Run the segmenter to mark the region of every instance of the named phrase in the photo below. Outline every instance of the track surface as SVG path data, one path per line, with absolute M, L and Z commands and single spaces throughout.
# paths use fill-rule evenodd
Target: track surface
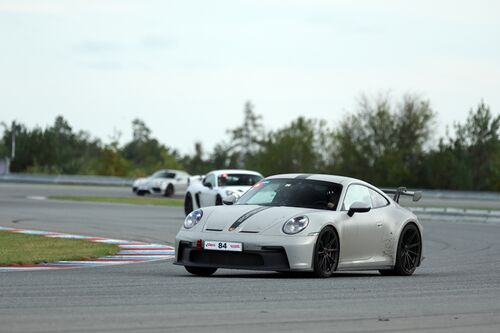
M 189 276 L 182 267 L 175 266 L 168 261 L 120 266 L 56 271 L 0 273 L 0 332 L 167 332 L 220 331 L 253 332 L 257 331 L 318 332 L 385 332 L 389 331 L 426 332 L 500 332 L 500 225 L 488 224 L 432 223 L 424 221 L 424 253 L 426 259 L 413 277 L 383 277 L 375 273 L 338 274 L 327 280 L 314 279 L 309 276 L 222 270 L 210 279 Z M 0 184 L 0 225 L 5 226 L 165 243 L 172 242 L 183 219 L 182 208 L 156 207 L 32 200 L 25 197 L 56 194 L 120 195 L 129 191 L 118 188 L 43 186 Z

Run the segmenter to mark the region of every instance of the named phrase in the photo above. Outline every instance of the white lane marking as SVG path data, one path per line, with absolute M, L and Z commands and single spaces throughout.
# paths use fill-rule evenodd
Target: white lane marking
M 47 197 L 43 196 L 27 196 L 27 199 L 34 200 L 47 200 Z

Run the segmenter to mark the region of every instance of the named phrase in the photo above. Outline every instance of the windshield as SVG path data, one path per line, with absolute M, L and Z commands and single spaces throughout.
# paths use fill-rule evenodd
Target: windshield
M 152 178 L 171 178 L 169 179 L 175 178 L 175 176 L 176 174 L 171 172 L 165 171 L 158 171 L 152 175 Z
M 284 206 L 301 207 L 317 209 L 336 210 L 342 189 L 340 184 L 330 182 L 304 179 L 273 179 L 271 180 L 264 180 L 256 184 L 249 190 L 237 201 L 236 205 L 244 205 L 246 204 L 272 206 Z
M 221 174 L 218 178 L 218 186 L 222 187 L 225 186 L 251 186 L 255 184 L 263 178 L 259 175 L 245 174 Z

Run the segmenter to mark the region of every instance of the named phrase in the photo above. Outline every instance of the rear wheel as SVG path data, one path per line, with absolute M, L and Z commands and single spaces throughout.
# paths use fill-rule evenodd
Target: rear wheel
M 139 196 L 143 196 L 147 193 L 146 192 L 142 190 L 139 190 L 135 193 Z
M 399 239 L 395 267 L 391 270 L 380 270 L 379 272 L 383 275 L 391 275 L 408 276 L 413 274 L 420 262 L 422 249 L 422 242 L 420 233 L 417 226 L 415 224 L 411 223 L 404 228 Z
M 217 270 L 217 268 L 198 267 L 190 266 L 185 266 L 186 271 L 194 275 L 203 276 L 210 276 L 216 272 Z
M 331 227 L 325 227 L 319 234 L 315 247 L 314 252 L 313 265 L 314 271 L 314 275 L 321 278 L 326 278 L 331 276 L 336 269 L 338 264 L 339 254 L 339 243 L 338 236 L 335 230 Z
M 193 202 L 192 197 L 190 193 L 187 193 L 185 199 L 184 204 L 184 208 L 185 214 L 186 216 L 193 211 Z

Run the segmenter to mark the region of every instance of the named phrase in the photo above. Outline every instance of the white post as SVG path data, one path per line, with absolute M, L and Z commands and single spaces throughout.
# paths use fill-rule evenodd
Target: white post
M 12 136 L 12 143 L 11 156 L 11 160 L 14 160 L 15 156 L 16 144 L 15 140 L 16 138 L 15 130 L 16 132 L 15 123 L 13 120 L 12 125 L 12 132 L 11 130 Z

